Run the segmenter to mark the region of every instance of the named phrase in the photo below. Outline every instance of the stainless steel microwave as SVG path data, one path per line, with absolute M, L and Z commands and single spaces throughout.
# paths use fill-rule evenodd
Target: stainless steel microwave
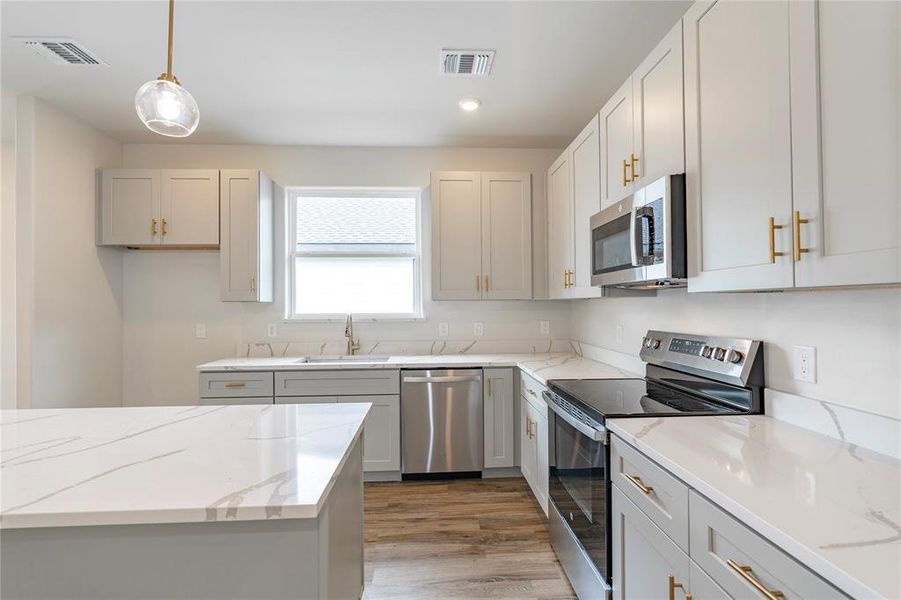
M 591 285 L 596 286 L 655 289 L 664 286 L 681 287 L 686 285 L 686 235 L 685 178 L 684 174 L 663 177 L 638 190 L 631 196 L 607 208 L 591 217 Z

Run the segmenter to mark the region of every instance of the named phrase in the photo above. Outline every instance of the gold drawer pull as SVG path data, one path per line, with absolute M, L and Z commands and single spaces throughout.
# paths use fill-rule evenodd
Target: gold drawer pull
M 645 485 L 639 477 L 625 473 L 623 473 L 623 476 L 628 479 L 631 483 L 641 490 L 644 494 L 649 495 L 653 492 L 653 488 Z
M 744 566 L 740 565 L 731 559 L 727 559 L 726 564 L 748 583 L 769 600 L 777 600 L 785 597 L 781 591 L 772 591 L 767 589 L 753 574 L 751 566 Z
M 776 261 L 776 257 L 785 256 L 785 252 L 777 252 L 775 246 L 775 231 L 778 229 L 783 229 L 784 225 L 776 225 L 774 217 L 769 217 L 769 262 L 773 265 Z
M 795 210 L 793 216 L 793 227 L 794 249 L 794 261 L 801 261 L 801 254 L 810 252 L 809 248 L 801 248 L 800 229 L 801 224 L 806 224 L 811 221 L 808 219 L 802 219 L 800 215 L 800 211 Z
M 687 592 L 685 586 L 681 583 L 676 582 L 675 577 L 670 575 L 668 580 L 669 586 L 669 600 L 675 600 L 675 590 L 680 589 L 685 596 L 685 600 L 692 600 L 692 595 Z
M 225 384 L 226 389 L 227 388 L 242 388 L 246 387 L 246 383 L 244 382 L 231 382 Z

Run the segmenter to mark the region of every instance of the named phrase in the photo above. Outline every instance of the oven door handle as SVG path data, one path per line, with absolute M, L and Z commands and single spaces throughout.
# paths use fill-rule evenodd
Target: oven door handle
M 558 416 L 581 433 L 593 441 L 607 445 L 608 439 L 606 428 L 597 429 L 579 420 L 555 402 L 549 392 L 543 391 L 542 395 L 549 408 Z

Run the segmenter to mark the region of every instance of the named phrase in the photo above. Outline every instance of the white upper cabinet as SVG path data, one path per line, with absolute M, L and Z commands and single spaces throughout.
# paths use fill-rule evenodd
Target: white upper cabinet
M 795 262 L 795 284 L 800 287 L 901 283 L 901 189 L 899 185 L 901 131 L 899 81 L 901 70 L 901 2 L 849 2 L 823 1 L 791 3 L 792 37 L 792 124 L 795 147 L 793 163 L 795 187 L 792 225 L 799 238 L 792 250 Z
M 432 204 L 432 296 L 433 300 L 532 299 L 531 226 L 531 175 L 527 173 L 438 172 L 432 174 L 431 188 Z
M 477 172 L 443 172 L 432 174 L 431 187 L 432 207 L 432 298 L 438 300 L 472 300 L 481 298 L 481 174 Z
M 102 172 L 100 245 L 117 245 L 143 247 L 152 246 L 207 247 L 219 245 L 219 170 L 107 169 Z
M 184 246 L 197 245 L 210 246 L 219 245 L 219 170 L 163 170 L 161 174 L 161 212 L 160 229 L 162 244 Z
M 696 2 L 684 16 L 686 177 L 688 221 L 689 291 L 703 291 L 784 288 L 793 286 L 791 246 L 792 173 L 789 47 L 789 6 L 787 1 L 774 2 Z
M 553 299 L 572 298 L 570 279 L 574 263 L 574 247 L 571 154 L 568 148 L 549 168 L 547 177 L 548 219 L 547 241 L 548 245 L 548 298 Z
M 483 278 L 482 299 L 528 299 L 532 297 L 531 221 L 531 175 L 527 173 L 486 173 L 481 173 L 481 241 Z
M 138 246 L 159 244 L 161 239 L 160 218 L 160 171 L 141 169 L 104 169 L 101 175 L 101 229 L 99 239 L 100 245 L 127 245 Z
M 573 242 L 574 246 L 573 271 L 570 277 L 571 296 L 578 298 L 597 297 L 601 295 L 600 288 L 591 286 L 591 238 L 590 217 L 600 211 L 600 144 L 599 117 L 596 115 L 569 147 L 572 184 Z
M 601 186 L 600 208 L 605 208 L 625 198 L 634 191 L 632 172 L 639 166 L 635 159 L 633 140 L 633 81 L 631 76 L 600 110 L 599 117 L 601 172 L 600 180 Z
M 246 301 L 271 302 L 273 298 L 273 195 L 272 182 L 258 170 L 222 170 L 220 176 L 220 295 L 222 301 Z
M 634 139 L 634 165 L 630 159 L 630 175 L 636 189 L 667 175 L 685 172 L 684 146 L 683 61 L 683 45 L 682 24 L 680 20 L 636 70 L 632 77 Z

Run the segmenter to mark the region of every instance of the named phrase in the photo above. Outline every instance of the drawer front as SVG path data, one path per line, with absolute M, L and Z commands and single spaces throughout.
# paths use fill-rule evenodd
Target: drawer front
M 689 488 L 683 483 L 619 438 L 611 435 L 611 481 L 684 551 L 688 553 L 689 543 Z
M 275 372 L 275 395 L 279 397 L 286 396 L 323 396 L 400 394 L 399 371 L 382 369 L 356 370 L 337 369 L 324 371 L 295 371 Z
M 250 397 L 228 398 L 204 398 L 200 399 L 200 405 L 260 405 L 273 404 L 273 399 L 270 395 L 269 397 Z
M 333 403 L 337 403 L 338 398 L 335 394 L 330 396 L 295 396 L 275 397 L 275 404 L 312 404 Z
M 689 587 L 692 598 L 699 600 L 731 600 L 730 596 L 705 573 L 694 561 L 690 561 L 690 568 Z
M 200 373 L 200 398 L 208 398 L 269 397 L 273 397 L 273 372 L 230 372 L 208 372 Z
M 546 406 L 545 402 L 542 397 L 542 393 L 546 390 L 546 386 L 542 384 L 532 377 L 521 371 L 520 372 L 520 382 L 521 396 L 537 407 L 540 406 Z
M 733 598 L 767 598 L 766 593 L 779 597 L 776 592 L 781 592 L 785 600 L 806 599 L 828 600 L 848 597 L 828 583 L 702 496 L 693 491 L 690 495 L 690 557 L 722 588 Z

